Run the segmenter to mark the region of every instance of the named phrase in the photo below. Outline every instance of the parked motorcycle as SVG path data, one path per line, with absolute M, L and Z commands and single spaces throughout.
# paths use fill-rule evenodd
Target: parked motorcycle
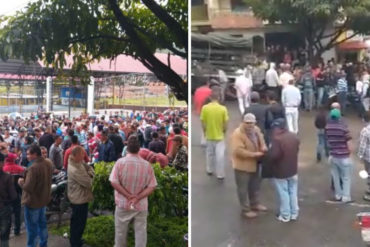
M 67 192 L 67 174 L 65 171 L 61 171 L 57 174 L 52 176 L 51 195 L 51 200 L 47 206 L 46 213 L 47 220 L 49 220 L 52 215 L 57 214 L 58 216 L 58 227 L 60 226 L 61 222 L 62 216 L 68 209 L 70 204 L 68 199 Z

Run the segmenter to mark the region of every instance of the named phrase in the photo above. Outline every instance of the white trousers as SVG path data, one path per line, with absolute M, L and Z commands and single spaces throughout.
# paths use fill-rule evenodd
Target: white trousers
M 224 140 L 218 141 L 213 141 L 207 140 L 207 148 L 206 165 L 206 169 L 208 173 L 213 173 L 215 169 L 216 171 L 216 176 L 219 178 L 223 178 L 225 175 L 224 167 L 225 161 L 225 142 Z
M 298 132 L 298 124 L 299 112 L 297 107 L 285 107 L 286 118 L 288 129 L 289 131 L 297 134 Z
M 369 111 L 370 107 L 370 98 L 366 97 L 368 98 L 365 98 L 361 99 L 362 103 L 364 107 L 365 111 Z
M 243 115 L 245 111 L 246 108 L 249 107 L 249 95 L 245 95 L 243 96 L 238 96 L 239 108 L 239 109 L 241 113 L 241 115 Z

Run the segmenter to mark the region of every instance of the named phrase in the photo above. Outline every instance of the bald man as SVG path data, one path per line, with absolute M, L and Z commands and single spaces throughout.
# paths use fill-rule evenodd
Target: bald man
M 331 105 L 331 109 L 336 109 L 340 110 L 341 108 L 341 107 L 340 103 L 337 102 L 333 102 Z

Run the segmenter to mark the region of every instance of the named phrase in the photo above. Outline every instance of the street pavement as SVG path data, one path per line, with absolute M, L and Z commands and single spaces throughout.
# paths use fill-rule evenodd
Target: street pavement
M 50 247 L 66 247 L 70 246 L 67 238 L 59 237 L 61 236 L 52 235 L 51 236 L 49 232 L 48 245 Z M 20 236 L 14 237 L 15 236 L 11 237 L 11 238 L 9 242 L 9 247 L 22 247 L 27 246 L 27 236 L 25 232 L 23 232 Z
M 275 219 L 278 203 L 278 199 L 275 193 L 275 189 L 270 180 L 263 180 L 260 193 L 261 203 L 268 207 L 269 211 L 254 219 L 242 218 L 237 197 L 234 176 L 229 153 L 226 154 L 226 176 L 224 181 L 218 181 L 215 176 L 207 176 L 205 170 L 205 149 L 200 146 L 201 125 L 198 116 L 192 114 L 192 166 L 191 170 L 192 188 L 191 192 L 192 246 L 197 247 L 329 247 L 358 247 L 365 246 L 362 241 L 359 229 L 355 227 L 356 214 L 365 211 L 370 211 L 370 205 L 361 199 L 366 187 L 366 182 L 358 177 L 358 173 L 363 167 L 362 163 L 353 155 L 355 167 L 352 177 L 352 196 L 355 202 L 349 205 L 331 204 L 326 202 L 331 196 L 329 167 L 326 160 L 320 163 L 316 163 L 316 130 L 314 126 L 314 120 L 315 112 L 300 112 L 299 132 L 301 143 L 299 157 L 299 196 L 300 215 L 297 222 L 281 223 Z M 354 111 L 350 111 L 346 119 L 356 146 L 363 123 L 355 115 Z M 241 119 L 236 102 L 227 102 L 230 119 L 227 137 L 230 137 L 231 132 L 240 124 Z

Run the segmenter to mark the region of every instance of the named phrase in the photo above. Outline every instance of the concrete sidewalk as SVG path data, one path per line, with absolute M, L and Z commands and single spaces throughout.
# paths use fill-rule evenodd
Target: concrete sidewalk
M 49 232 L 48 245 L 48 246 L 53 247 L 66 247 L 70 246 L 68 238 L 64 238 L 59 236 L 53 235 L 52 236 Z M 22 247 L 26 246 L 27 240 L 27 236 L 26 232 L 21 232 L 23 233 L 19 236 L 14 236 L 10 238 L 9 245 L 11 247 Z

